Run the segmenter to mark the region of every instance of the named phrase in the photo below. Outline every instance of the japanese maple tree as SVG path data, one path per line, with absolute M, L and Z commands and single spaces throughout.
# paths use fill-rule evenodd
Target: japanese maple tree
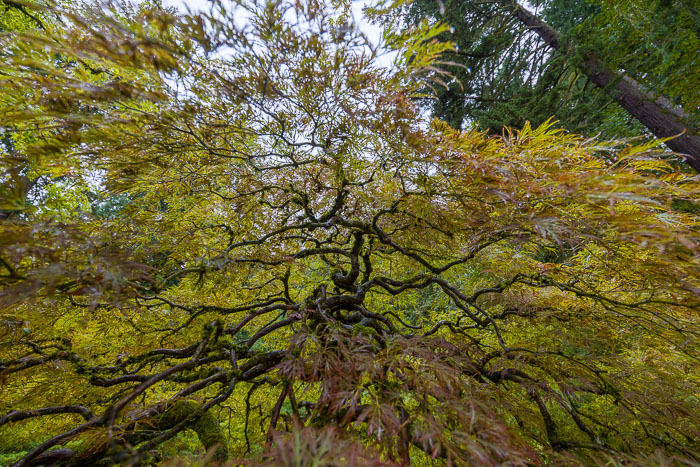
M 214 2 L 209 13 L 183 15 L 154 6 L 85 5 L 73 8 L 12 2 L 44 26 L 1 33 L 0 114 L 9 143 L 2 149 L 3 215 L 0 221 L 0 352 L 2 449 L 20 452 L 14 465 L 156 463 L 185 432 L 195 433 L 213 461 L 232 459 L 288 465 L 407 464 L 491 465 L 586 464 L 654 455 L 680 462 L 698 461 L 698 311 L 700 307 L 698 181 L 649 156 L 654 146 L 613 149 L 541 125 L 496 138 L 477 131 L 457 131 L 420 113 L 415 97 L 449 45 L 433 41 L 443 26 L 388 33 L 387 38 L 399 51 L 395 69 L 383 69 L 361 34 L 348 25 L 344 10 L 313 1 L 242 2 Z

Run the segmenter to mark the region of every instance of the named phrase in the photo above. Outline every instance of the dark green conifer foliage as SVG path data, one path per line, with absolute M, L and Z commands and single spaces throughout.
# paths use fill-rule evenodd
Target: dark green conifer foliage
M 527 120 L 538 126 L 552 116 L 566 130 L 590 136 L 600 134 L 605 138 L 628 138 L 645 134 L 646 128 L 615 103 L 605 92 L 593 85 L 577 67 L 585 54 L 591 51 L 603 57 L 610 67 L 628 75 L 655 96 L 667 96 L 669 104 L 684 113 L 691 128 L 697 128 L 700 115 L 698 110 L 700 65 L 697 52 L 700 18 L 696 2 L 644 0 L 640 2 L 596 0 L 541 0 L 534 2 L 539 16 L 563 35 L 563 42 L 576 44 L 576 52 L 568 46 L 554 52 L 511 16 L 510 2 L 461 0 L 417 0 L 406 7 L 404 19 L 411 25 L 427 17 L 453 25 L 452 33 L 443 34 L 442 39 L 456 42 L 460 49 L 447 58 L 459 65 L 448 67 L 456 79 L 446 86 L 434 86 L 438 98 L 429 104 L 435 114 L 457 128 L 470 123 L 499 134 L 504 127 L 521 127 Z

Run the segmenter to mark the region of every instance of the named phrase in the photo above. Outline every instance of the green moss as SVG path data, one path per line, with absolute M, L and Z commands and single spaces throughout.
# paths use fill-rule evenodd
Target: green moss
M 223 432 L 221 429 L 218 421 L 210 411 L 200 416 L 197 422 L 187 428 L 196 433 L 200 442 L 208 450 L 215 448 L 214 460 L 221 462 L 225 461 L 229 455 L 228 444 Z M 202 405 L 193 401 L 178 401 L 170 407 L 167 410 L 161 417 L 159 422 L 162 428 L 173 426 L 191 417 L 196 417 L 201 411 Z
M 362 334 L 366 335 L 368 337 L 378 337 L 378 332 L 373 328 L 359 324 L 357 324 L 353 326 L 352 336 L 356 336 Z
M 222 350 L 229 350 L 234 344 L 232 339 L 228 337 L 221 337 L 215 344 L 215 348 Z

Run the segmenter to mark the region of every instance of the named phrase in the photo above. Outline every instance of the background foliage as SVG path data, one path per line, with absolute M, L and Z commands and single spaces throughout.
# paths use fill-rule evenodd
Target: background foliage
M 550 50 L 534 32 L 523 27 L 512 15 L 512 2 L 494 0 L 483 2 L 468 0 L 417 0 L 404 7 L 403 21 L 414 25 L 423 20 L 444 22 L 453 26 L 441 39 L 456 42 L 459 48 L 444 58 L 453 64 L 445 67 L 456 78 L 445 86 L 434 86 L 438 99 L 426 102 L 435 114 L 457 128 L 473 123 L 498 134 L 506 127 L 522 127 L 527 120 L 538 126 L 553 116 L 563 128 L 576 133 L 612 139 L 638 137 L 646 129 L 622 109 L 602 90 L 593 85 L 577 67 L 589 52 L 602 57 L 609 67 L 632 78 L 654 96 L 665 96 L 669 105 L 684 113 L 690 128 L 699 128 L 698 100 L 700 92 L 697 71 L 700 67 L 698 60 L 700 12 L 695 1 L 676 1 L 540 0 L 527 3 L 528 8 L 535 8 L 539 16 L 563 35 L 564 47 L 558 51 Z

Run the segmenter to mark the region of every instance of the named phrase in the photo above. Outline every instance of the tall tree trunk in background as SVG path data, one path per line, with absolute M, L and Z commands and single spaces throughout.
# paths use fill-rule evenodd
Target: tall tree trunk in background
M 641 85 L 625 75 L 620 74 L 611 69 L 599 58 L 588 53 L 585 60 L 578 65 L 580 70 L 595 84 L 606 91 L 617 103 L 652 132 L 656 137 L 663 138 L 677 136 L 665 143 L 671 150 L 686 156 L 686 162 L 700 173 L 700 135 L 683 121 L 683 116 L 664 99 L 655 97 L 643 89 Z M 514 0 L 506 0 L 502 2 L 513 9 L 512 14 L 521 23 L 534 31 L 551 48 L 556 50 L 562 48 L 561 35 L 547 23 Z

